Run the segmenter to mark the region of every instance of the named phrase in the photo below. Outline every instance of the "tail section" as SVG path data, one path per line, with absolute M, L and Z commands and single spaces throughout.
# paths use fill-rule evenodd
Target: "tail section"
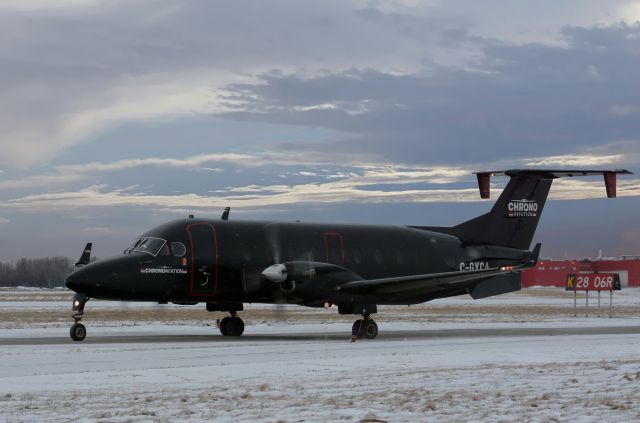
M 530 246 L 546 201 L 553 179 L 561 177 L 567 177 L 597 175 L 604 175 L 607 196 L 611 198 L 616 196 L 616 175 L 621 174 L 632 174 L 626 170 L 607 170 L 603 171 L 585 170 L 509 170 L 502 172 L 481 172 L 477 174 L 480 191 L 482 198 L 489 198 L 490 190 L 490 176 L 509 175 L 511 179 L 489 213 L 480 216 L 451 228 L 448 232 L 470 242 L 485 243 L 526 250 Z

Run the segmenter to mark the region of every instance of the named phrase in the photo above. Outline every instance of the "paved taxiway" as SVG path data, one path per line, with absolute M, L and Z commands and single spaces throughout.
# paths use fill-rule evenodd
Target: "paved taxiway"
M 548 328 L 499 328 L 477 329 L 417 330 L 380 331 L 377 340 L 421 340 L 451 338 L 524 337 L 539 336 L 568 336 L 640 334 L 640 326 L 585 327 L 576 327 Z M 241 337 L 224 337 L 218 334 L 216 330 L 211 335 L 195 334 L 168 334 L 156 335 L 152 334 L 104 335 L 92 336 L 88 327 L 89 334 L 82 344 L 146 343 L 222 342 L 273 341 L 318 341 L 326 339 L 333 341 L 348 340 L 350 336 L 349 332 L 265 334 L 251 334 L 250 329 Z M 74 343 L 69 337 L 37 337 L 19 338 L 0 338 L 0 346 L 39 345 L 57 345 Z M 376 342 L 364 340 L 363 342 Z

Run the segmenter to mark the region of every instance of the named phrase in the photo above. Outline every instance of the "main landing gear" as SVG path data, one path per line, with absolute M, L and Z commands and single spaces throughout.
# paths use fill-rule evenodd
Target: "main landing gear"
M 206 310 L 209 312 L 229 312 L 230 316 L 225 317 L 221 320 L 217 320 L 217 325 L 220 331 L 223 336 L 240 336 L 243 334 L 245 326 L 243 320 L 239 317 L 237 312 L 243 310 L 243 303 L 224 303 L 206 302 Z
M 244 331 L 245 326 L 243 320 L 238 316 L 236 311 L 230 312 L 231 316 L 227 316 L 222 319 L 219 323 L 219 327 L 220 331 L 223 336 L 241 336 Z
M 83 315 L 85 303 L 90 299 L 86 295 L 82 294 L 75 294 L 73 298 L 73 310 L 77 312 L 71 317 L 75 320 L 75 324 L 71 326 L 70 331 L 70 336 L 73 341 L 81 341 L 85 339 L 86 335 L 86 329 L 84 325 L 80 323 Z
M 352 334 L 359 339 L 363 338 L 370 339 L 375 339 L 378 334 L 378 327 L 376 323 L 370 316 L 370 314 L 364 314 L 363 319 L 359 319 L 354 322 L 352 326 Z

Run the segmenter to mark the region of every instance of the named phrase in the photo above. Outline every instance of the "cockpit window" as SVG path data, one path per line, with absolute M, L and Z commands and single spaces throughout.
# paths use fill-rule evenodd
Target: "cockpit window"
M 170 251 L 169 246 L 168 244 L 165 244 L 162 248 L 159 253 L 160 256 L 168 256 L 170 255 Z
M 135 246 L 131 251 L 134 252 L 140 252 L 149 254 L 156 257 L 166 243 L 165 239 L 149 237 L 141 239 L 140 243 Z
M 136 240 L 132 245 L 125 249 L 123 253 L 128 254 L 130 254 L 142 241 L 142 239 L 138 238 L 140 239 L 136 239 Z
M 172 242 L 171 245 L 171 249 L 173 256 L 180 257 L 184 256 L 186 253 L 186 249 L 185 245 L 181 242 Z

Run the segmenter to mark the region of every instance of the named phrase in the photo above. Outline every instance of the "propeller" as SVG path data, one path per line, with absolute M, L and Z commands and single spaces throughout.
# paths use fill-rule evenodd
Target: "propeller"
M 281 262 L 282 258 L 282 254 L 280 242 L 280 229 L 278 224 L 273 223 L 265 225 L 265 231 L 269 254 L 272 259 L 274 264 L 268 267 L 262 272 L 262 276 L 274 284 L 273 298 L 276 305 L 273 315 L 272 320 L 277 321 L 286 321 L 286 311 L 284 306 L 287 302 L 285 293 L 280 288 L 280 284 L 286 280 L 288 275 L 286 266 Z
M 272 223 L 265 226 L 266 237 L 270 254 L 275 264 L 280 264 L 282 259 L 280 237 L 280 229 L 278 224 Z
M 282 235 L 282 225 L 274 223 L 265 225 L 265 234 L 270 255 L 273 263 L 261 272 L 262 277 L 273 283 L 273 300 L 276 305 L 274 309 L 274 321 L 287 321 L 287 304 L 295 303 L 295 297 L 299 296 L 299 289 L 313 280 L 316 274 L 316 266 L 313 251 L 308 250 L 298 251 L 290 248 L 288 254 L 282 253 L 285 245 Z

